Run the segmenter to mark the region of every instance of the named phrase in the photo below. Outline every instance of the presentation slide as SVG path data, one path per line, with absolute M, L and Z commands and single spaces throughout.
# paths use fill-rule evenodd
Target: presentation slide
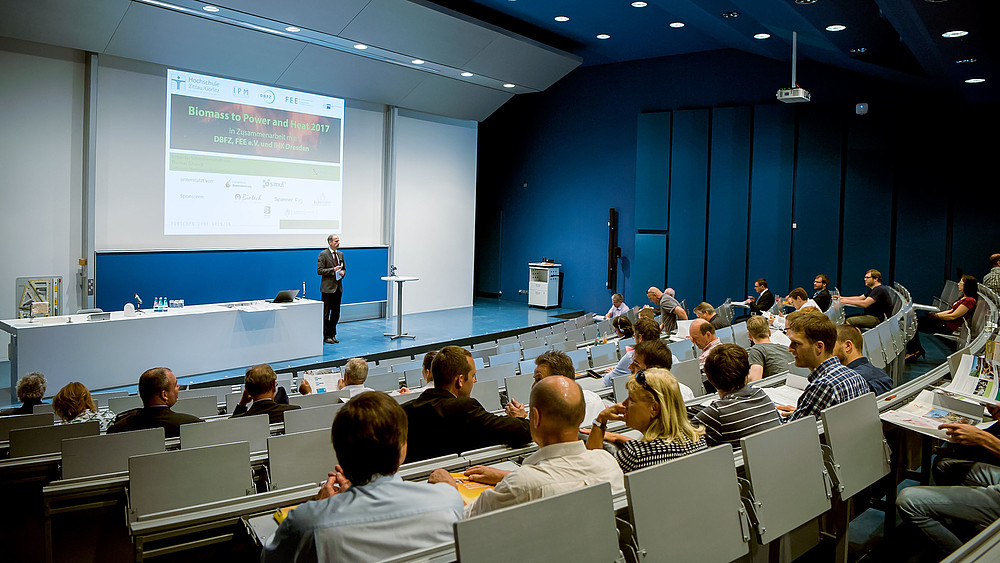
M 166 173 L 164 199 L 164 235 L 217 235 L 328 234 L 342 232 L 343 178 L 344 99 L 335 98 L 170 69 L 167 73 Z

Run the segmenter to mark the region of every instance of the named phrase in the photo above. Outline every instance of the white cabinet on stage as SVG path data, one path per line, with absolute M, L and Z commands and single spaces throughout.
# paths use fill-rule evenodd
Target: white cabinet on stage
M 549 263 L 529 263 L 529 275 L 528 302 L 529 306 L 549 308 L 558 306 L 558 300 L 561 264 Z

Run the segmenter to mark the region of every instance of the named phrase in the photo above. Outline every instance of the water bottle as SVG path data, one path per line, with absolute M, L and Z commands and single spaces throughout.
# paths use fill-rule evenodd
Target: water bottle
M 153 312 L 155 313 L 160 312 L 161 306 L 161 304 L 160 297 L 155 297 L 154 300 Z

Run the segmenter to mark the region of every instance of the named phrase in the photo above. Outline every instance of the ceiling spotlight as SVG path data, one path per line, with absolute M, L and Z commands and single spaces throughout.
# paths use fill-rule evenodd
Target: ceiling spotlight
M 965 83 L 971 84 L 982 83 L 986 81 L 986 79 L 982 78 L 970 78 L 965 80 Z
M 515 86 L 515 84 L 511 83 L 507 83 L 503 84 L 504 89 L 505 88 L 514 88 Z
M 754 39 L 762 40 L 770 38 L 772 36 L 768 33 L 758 33 L 753 36 Z
M 425 63 L 425 61 L 421 59 L 413 59 L 411 62 L 412 64 L 417 65 L 421 65 Z
M 864 53 L 868 50 L 867 49 L 866 47 L 856 47 L 858 48 L 854 48 L 850 49 L 850 53 L 853 54 L 859 54 Z
M 610 39 L 611 36 L 608 34 L 602 34 L 604 33 L 596 35 L 598 36 L 595 37 L 600 40 L 605 40 Z
M 963 30 L 953 30 L 942 33 L 942 37 L 947 38 L 953 38 L 962 37 L 968 34 L 970 32 Z
M 830 32 L 837 32 L 842 31 L 846 29 L 845 25 L 838 24 L 834 24 L 834 25 L 827 26 L 825 29 Z
M 364 44 L 362 44 L 358 43 L 360 44 L 355 44 L 353 47 L 356 49 L 360 50 L 364 50 L 368 48 L 368 46 Z
M 567 16 L 557 16 L 553 19 L 558 22 L 564 22 L 569 21 L 570 18 Z
M 721 14 L 723 18 L 735 18 L 740 16 L 740 12 L 731 11 L 730 12 L 726 12 Z
M 204 11 L 215 13 L 221 11 L 218 7 L 210 5 L 206 5 L 202 7 Z
M 965 59 L 955 60 L 956 64 L 967 64 L 977 62 L 977 59 L 973 58 L 969 58 Z
M 682 22 L 673 22 L 668 25 L 672 28 L 681 28 L 685 26 L 686 25 Z
M 301 29 L 297 27 L 293 26 L 289 26 L 285 28 L 286 31 L 294 33 L 301 31 Z
M 642 8 L 647 6 L 647 2 L 643 1 L 636 1 L 631 3 L 631 6 L 637 8 Z
M 795 4 L 806 5 L 813 4 L 817 2 L 817 0 L 795 0 Z
M 461 72 L 461 76 L 466 77 L 473 77 L 474 75 L 473 73 L 465 71 L 467 72 Z

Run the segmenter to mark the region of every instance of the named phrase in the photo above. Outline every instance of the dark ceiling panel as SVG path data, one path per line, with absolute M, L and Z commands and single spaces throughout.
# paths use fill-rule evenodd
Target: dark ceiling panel
M 435 76 L 429 76 L 424 80 L 398 105 L 432 114 L 441 115 L 460 119 L 482 121 L 511 98 L 513 94 L 447 78 Z

